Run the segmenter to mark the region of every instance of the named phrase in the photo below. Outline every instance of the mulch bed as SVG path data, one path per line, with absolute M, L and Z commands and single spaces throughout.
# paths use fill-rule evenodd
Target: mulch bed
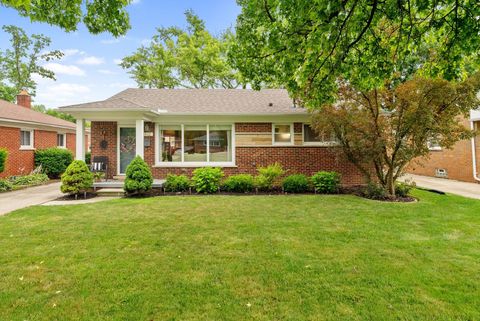
M 205 196 L 212 195 L 247 196 L 257 195 L 261 196 L 276 195 L 323 195 L 312 192 L 293 194 L 283 192 L 281 188 L 278 188 L 272 191 L 256 191 L 249 193 L 236 193 L 221 191 L 214 194 L 199 194 L 193 191 L 185 192 L 166 192 L 160 188 L 154 188 L 149 191 L 141 195 L 130 195 L 131 198 L 145 198 L 161 196 L 196 196 L 201 195 Z M 363 192 L 364 186 L 359 185 L 359 186 L 342 187 L 337 194 L 330 194 L 333 195 L 352 195 L 373 200 L 387 202 L 417 202 L 418 200 L 413 197 L 395 197 L 379 199 L 375 199 L 367 198 Z M 73 195 L 67 195 L 56 199 L 56 200 L 67 201 L 71 201 L 94 198 L 98 195 L 93 190 L 86 193 L 86 197 L 82 194 L 77 196 L 77 198 Z
M 88 192 L 84 195 L 85 194 L 80 194 L 75 197 L 75 195 L 65 195 L 54 200 L 59 201 L 74 201 L 79 200 L 90 199 L 98 196 L 97 195 L 97 194 L 93 192 Z

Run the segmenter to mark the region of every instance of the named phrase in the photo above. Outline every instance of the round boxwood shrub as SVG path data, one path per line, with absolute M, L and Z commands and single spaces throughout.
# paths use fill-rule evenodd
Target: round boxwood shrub
M 0 149 L 0 173 L 2 173 L 4 171 L 6 163 L 8 152 L 4 149 Z
M 13 184 L 9 181 L 5 179 L 0 179 L 0 192 L 4 192 L 12 190 L 13 186 Z
M 73 155 L 69 150 L 60 148 L 50 148 L 46 149 L 40 150 L 35 151 L 35 167 L 41 166 L 44 173 L 48 175 L 51 178 L 56 178 L 60 177 L 62 173 L 64 173 L 67 167 L 72 163 L 73 159 Z
M 252 175 L 248 174 L 239 174 L 237 175 L 233 175 L 228 177 L 223 183 L 223 190 L 230 192 L 241 193 L 245 193 L 252 192 L 254 189 L 254 179 Z
M 217 192 L 219 188 L 221 179 L 224 175 L 223 171 L 219 168 L 207 167 L 198 168 L 193 171 L 193 176 L 192 178 L 193 184 L 197 193 L 205 193 L 203 194 L 213 193 Z
M 140 156 L 136 156 L 127 167 L 126 171 L 126 175 L 124 183 L 124 191 L 129 195 L 139 195 L 143 194 L 151 189 L 153 184 L 153 177 L 151 171 L 149 167 L 146 163 Z
M 186 175 L 178 175 L 168 174 L 165 182 L 164 187 L 165 191 L 170 192 L 184 192 L 188 191 L 191 185 L 191 183 L 189 179 Z
M 75 160 L 69 165 L 61 177 L 61 192 L 66 194 L 73 195 L 77 195 L 81 193 L 85 193 L 93 184 L 93 174 L 89 170 L 87 165 L 83 161 L 79 160 Z
M 341 177 L 339 173 L 332 171 L 331 172 L 325 171 L 319 171 L 311 177 L 312 183 L 318 193 L 334 193 L 338 192 L 340 184 Z
M 308 179 L 305 175 L 301 174 L 295 174 L 293 175 L 288 176 L 283 180 L 282 187 L 283 185 L 283 190 L 288 193 L 304 193 L 309 191 L 309 183 Z

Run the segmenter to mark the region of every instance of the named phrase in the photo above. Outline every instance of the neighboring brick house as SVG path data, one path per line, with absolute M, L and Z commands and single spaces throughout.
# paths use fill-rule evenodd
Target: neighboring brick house
M 140 155 L 151 167 L 155 178 L 164 178 L 169 173 L 181 173 L 190 174 L 196 167 L 209 166 L 222 167 L 227 175 L 238 173 L 255 174 L 258 167 L 278 162 L 291 174 L 296 173 L 312 174 L 320 170 L 336 171 L 341 173 L 344 185 L 363 184 L 363 177 L 353 165 L 342 157 L 335 142 L 318 138 L 309 126 L 310 116 L 306 109 L 296 107 L 285 90 L 268 89 L 259 91 L 230 89 L 127 89 L 103 101 L 60 107 L 60 111 L 69 113 L 77 119 L 77 134 L 85 130 L 85 120 L 91 121 L 92 157 L 108 156 L 109 177 L 124 174 L 127 166 L 136 155 Z M 77 149 L 76 159 L 83 159 L 84 151 Z
M 407 172 L 420 175 L 445 178 L 469 182 L 479 182 L 478 172 L 480 168 L 477 160 L 480 152 L 480 137 L 477 136 L 472 139 L 458 141 L 451 150 L 443 148 L 437 144 L 431 143 L 429 147 L 430 151 L 429 157 L 417 159 L 410 164 Z M 461 121 L 464 126 L 470 129 L 478 130 L 480 127 L 479 123 L 480 119 L 480 111 L 471 111 L 470 115 L 470 119 L 462 119 Z
M 29 174 L 34 168 L 34 151 L 37 149 L 43 149 L 53 147 L 65 148 L 71 150 L 75 154 L 76 144 L 75 124 L 64 120 L 60 119 L 35 111 L 31 109 L 31 98 L 26 91 L 22 91 L 17 97 L 17 105 L 0 99 L 0 148 L 6 149 L 8 153 L 5 171 L 0 173 L 0 177 L 5 177 L 15 175 Z

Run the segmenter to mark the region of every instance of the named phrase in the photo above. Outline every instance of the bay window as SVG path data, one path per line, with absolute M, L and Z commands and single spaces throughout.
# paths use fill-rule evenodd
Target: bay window
M 201 124 L 203 125 L 184 124 L 180 125 L 158 125 L 157 135 L 158 139 L 157 154 L 157 163 L 162 166 L 199 166 L 210 165 L 214 166 L 233 165 L 233 144 L 232 139 L 233 125 Z

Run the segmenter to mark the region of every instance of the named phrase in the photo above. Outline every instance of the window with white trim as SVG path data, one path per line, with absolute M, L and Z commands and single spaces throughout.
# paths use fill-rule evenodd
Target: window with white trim
M 431 138 L 433 139 L 429 139 L 427 142 L 428 149 L 432 151 L 441 151 L 442 149 L 442 148 L 438 140 Z
M 293 124 L 273 124 L 272 134 L 273 136 L 272 140 L 274 145 L 288 145 L 293 144 Z
M 62 133 L 57 133 L 57 147 L 64 148 L 66 148 L 66 134 Z
M 164 165 L 178 166 L 182 164 L 187 165 L 201 166 L 203 165 L 229 163 L 231 166 L 233 162 L 233 143 L 232 141 L 233 125 L 221 125 L 213 124 L 197 125 L 184 124 L 180 125 L 159 125 L 157 130 L 158 144 L 157 163 Z
M 34 131 L 32 130 L 20 130 L 20 148 L 23 149 L 32 149 L 34 145 L 33 141 Z
M 306 145 L 329 145 L 338 144 L 338 140 L 334 134 L 333 133 L 329 135 L 328 134 L 320 133 L 320 134 L 315 131 L 309 124 L 303 124 L 303 143 Z

